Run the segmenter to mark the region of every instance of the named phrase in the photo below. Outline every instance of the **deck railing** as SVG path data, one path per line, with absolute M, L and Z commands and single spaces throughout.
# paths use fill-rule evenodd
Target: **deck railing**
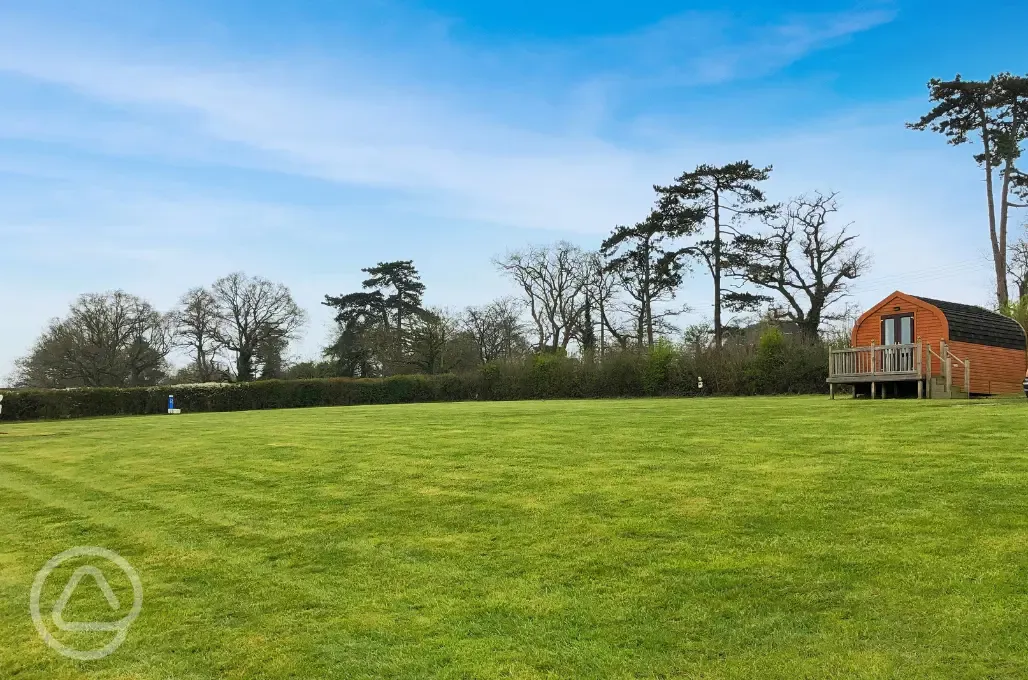
M 966 396 L 970 398 L 971 387 L 970 382 L 970 361 L 966 359 L 961 359 L 951 352 L 947 343 L 941 342 L 942 368 L 946 386 L 947 393 L 951 393 L 953 384 L 953 366 L 956 365 L 958 369 L 962 371 L 963 375 L 963 389 Z
M 912 375 L 920 377 L 922 372 L 922 344 L 918 343 L 880 345 L 832 350 L 830 356 L 829 376 L 837 378 L 851 376 L 869 376 Z
M 870 382 L 872 386 L 871 394 L 874 399 L 876 382 L 897 382 L 917 380 L 918 398 L 926 394 L 930 396 L 935 387 L 936 364 L 939 370 L 938 374 L 942 379 L 940 386 L 948 397 L 953 394 L 954 378 L 953 371 L 954 367 L 963 374 L 963 395 L 970 397 L 971 383 L 971 361 L 962 359 L 952 353 L 947 342 L 940 340 L 938 353 L 932 349 L 931 343 L 914 343 L 870 346 L 831 350 L 829 360 L 829 381 L 834 399 L 834 383 Z

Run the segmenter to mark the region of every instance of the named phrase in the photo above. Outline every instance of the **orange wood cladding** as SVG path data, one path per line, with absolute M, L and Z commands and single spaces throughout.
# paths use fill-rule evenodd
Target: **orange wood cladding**
M 1028 356 L 1025 351 L 961 342 L 950 342 L 949 325 L 944 313 L 936 307 L 916 297 L 896 292 L 863 314 L 858 320 L 852 333 L 852 343 L 854 347 L 865 347 L 882 342 L 882 318 L 891 315 L 912 313 L 914 317 L 914 339 L 929 345 L 938 355 L 941 341 L 948 342 L 951 354 L 960 360 L 969 360 L 971 364 L 971 392 L 981 394 L 1001 394 L 1021 392 L 1023 379 L 1028 368 Z M 953 367 L 953 383 L 962 386 L 963 372 Z M 933 359 L 933 375 L 940 375 L 940 367 L 937 359 Z
M 852 340 L 854 347 L 863 347 L 882 343 L 881 330 L 881 317 L 898 314 L 914 313 L 914 339 L 920 338 L 924 342 L 932 344 L 934 349 L 938 353 L 940 340 L 949 340 L 948 324 L 944 315 L 935 307 L 916 298 L 897 292 L 887 298 L 861 316 L 854 328 Z
M 1022 383 L 1026 370 L 1026 355 L 1023 351 L 959 342 L 951 342 L 950 347 L 951 353 L 961 360 L 968 359 L 971 364 L 971 392 L 981 394 L 1005 394 L 1022 392 Z M 954 370 L 954 382 L 958 383 L 963 374 Z

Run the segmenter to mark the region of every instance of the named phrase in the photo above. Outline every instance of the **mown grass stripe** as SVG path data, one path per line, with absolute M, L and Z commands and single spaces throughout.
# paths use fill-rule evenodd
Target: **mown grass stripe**
M 950 404 L 764 398 L 740 399 L 440 404 L 16 424 L 0 442 L 0 596 L 22 599 L 40 560 L 72 544 L 124 540 L 150 584 L 144 613 L 124 649 L 89 672 L 97 678 L 234 677 L 582 677 L 1018 677 L 1028 659 L 1028 452 L 1020 445 L 1028 431 L 1022 402 Z M 51 657 L 18 606 L 0 608 L 0 676 L 72 678 L 80 669 Z

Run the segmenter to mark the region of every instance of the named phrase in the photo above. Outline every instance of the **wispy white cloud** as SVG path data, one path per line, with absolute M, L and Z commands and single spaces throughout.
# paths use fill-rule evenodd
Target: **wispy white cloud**
M 612 74 L 638 85 L 671 87 L 719 84 L 739 80 L 750 80 L 776 72 L 815 52 L 822 50 L 893 20 L 897 14 L 893 10 L 877 9 L 798 15 L 758 23 L 746 22 L 727 12 L 688 12 L 673 16 L 632 34 L 596 39 L 587 54 L 594 59 L 598 52 L 604 56 Z
M 203 158 L 204 142 L 238 148 L 238 157 L 223 154 L 222 162 L 258 165 L 343 183 L 399 189 L 450 214 L 508 225 L 581 230 L 630 219 L 649 202 L 649 184 L 663 175 L 652 153 L 640 157 L 628 147 L 565 129 L 539 131 L 476 114 L 463 100 L 446 101 L 412 87 L 379 86 L 373 73 L 361 76 L 346 64 L 299 60 L 285 68 L 277 61 L 166 62 L 148 59 L 146 50 L 118 53 L 65 36 L 59 42 L 8 33 L 0 43 L 0 70 L 59 86 L 108 104 L 134 107 L 135 120 L 92 124 L 92 140 L 102 142 L 106 151 L 163 153 L 175 158 L 188 150 Z M 627 78 L 651 78 L 653 71 L 697 84 L 758 75 L 777 69 L 838 38 L 856 33 L 888 20 L 886 11 L 796 17 L 783 23 L 754 27 L 737 37 L 722 15 L 685 14 L 633 35 L 587 41 L 576 49 L 590 58 L 602 76 L 605 61 L 617 65 Z M 578 85 L 576 112 L 566 118 L 577 123 L 602 120 L 607 95 L 587 80 Z M 66 122 L 40 128 L 22 131 L 45 138 L 69 139 L 75 133 Z M 680 152 L 668 148 L 666 164 Z M 657 64 L 676 64 L 673 72 Z
M 558 203 L 575 203 L 575 191 L 596 191 L 599 215 L 622 214 L 624 203 L 646 194 L 645 182 L 638 192 L 625 173 L 632 166 L 621 150 L 595 140 L 582 144 L 471 118 L 430 101 L 411 99 L 401 94 L 372 91 L 361 85 L 344 88 L 341 94 L 328 94 L 261 79 L 259 71 L 229 74 L 185 69 L 171 72 L 162 67 L 124 67 L 114 63 L 89 63 L 79 59 L 34 58 L 21 52 L 22 62 L 0 53 L 0 66 L 28 76 L 67 86 L 83 94 L 138 107 L 143 117 L 150 106 L 167 107 L 195 120 L 191 136 L 241 145 L 263 166 L 343 183 L 400 189 L 421 198 L 431 195 L 445 211 L 459 210 L 461 216 L 518 225 L 578 227 Z M 586 180 L 566 194 L 557 188 L 555 178 Z M 112 130 L 93 130 L 97 138 L 109 151 Z M 168 145 L 172 158 L 182 152 L 179 145 Z M 158 151 L 152 143 L 145 148 Z
M 402 246 L 398 227 L 385 244 L 354 243 L 355 233 L 385 233 L 376 225 L 375 207 L 351 209 L 340 199 L 319 207 L 300 197 L 268 195 L 277 182 L 304 177 L 340 191 L 379 191 L 378 220 L 409 224 L 409 242 L 418 242 L 419 228 L 446 228 L 447 219 L 504 234 L 477 247 L 516 246 L 548 235 L 576 237 L 591 245 L 615 224 L 638 220 L 652 203 L 651 186 L 699 163 L 745 158 L 776 164 L 775 193 L 783 196 L 817 188 L 842 190 L 847 218 L 856 221 L 886 269 L 903 266 L 897 253 L 926 253 L 923 230 L 933 224 L 974 219 L 974 206 L 953 188 L 969 180 L 962 174 L 948 171 L 944 147 L 923 152 L 901 143 L 903 111 L 866 111 L 851 120 L 834 116 L 817 126 L 778 124 L 772 135 L 685 133 L 680 118 L 664 118 L 643 140 L 631 120 L 612 120 L 619 99 L 634 88 L 682 88 L 762 77 L 891 19 L 888 10 L 794 17 L 749 27 L 720 14 L 684 14 L 632 35 L 586 39 L 573 45 L 509 45 L 485 52 L 452 43 L 443 21 L 422 37 L 426 43 L 444 46 L 442 61 L 455 66 L 429 80 L 412 64 L 408 73 L 381 54 L 237 54 L 175 52 L 124 37 L 120 43 L 94 28 L 52 27 L 0 21 L 0 90 L 30 84 L 46 89 L 47 97 L 24 97 L 0 113 L 0 140 L 36 145 L 24 153 L 0 157 L 0 172 L 38 180 L 33 193 L 4 196 L 0 202 L 0 233 L 8 239 L 0 264 L 37 268 L 62 281 L 41 286 L 41 296 L 125 286 L 169 305 L 180 290 L 241 267 L 290 282 L 303 303 L 315 311 L 323 294 L 356 282 L 357 269 Z M 485 282 L 489 252 L 462 252 L 460 268 L 441 260 L 424 266 L 430 289 L 453 291 L 435 304 L 463 304 L 493 287 Z M 0 364 L 22 351 L 44 317 L 60 311 L 10 307 L 18 328 L 0 340 Z M 250 187 L 226 189 L 210 178 L 243 169 L 263 173 Z M 685 292 L 699 310 L 707 296 L 705 282 L 693 280 Z M 933 243 L 941 262 L 973 239 Z M 313 354 L 324 318 L 316 315 L 314 334 L 304 349 Z M 136 178 L 122 161 L 149 167 Z M 937 170 L 934 183 L 923 176 L 926 163 Z

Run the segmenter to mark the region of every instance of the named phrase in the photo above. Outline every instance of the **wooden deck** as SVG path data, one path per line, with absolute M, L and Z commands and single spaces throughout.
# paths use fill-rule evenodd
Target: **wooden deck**
M 922 367 L 923 359 L 922 343 L 913 343 L 831 350 L 828 382 L 847 384 L 862 382 L 883 382 L 921 379 L 923 375 Z
M 950 352 L 947 343 L 941 341 L 938 354 L 930 346 L 919 341 L 915 343 L 871 346 L 831 350 L 829 358 L 829 374 L 827 379 L 834 399 L 834 386 L 838 384 L 855 385 L 871 383 L 873 399 L 876 385 L 881 383 L 916 382 L 918 397 L 942 395 L 932 395 L 933 388 L 942 390 L 948 399 L 954 395 L 953 374 L 954 365 L 963 373 L 963 396 L 970 395 L 970 361 L 961 360 Z

